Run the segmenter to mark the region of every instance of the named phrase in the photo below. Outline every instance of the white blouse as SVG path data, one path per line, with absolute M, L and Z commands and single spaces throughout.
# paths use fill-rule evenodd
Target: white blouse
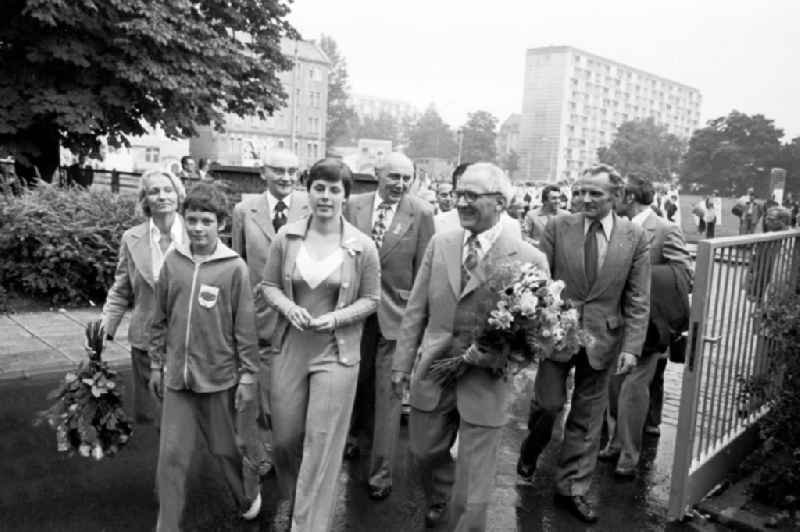
M 339 248 L 322 260 L 315 259 L 308 253 L 305 242 L 303 243 L 298 253 L 296 260 L 296 267 L 298 272 L 312 290 L 318 286 L 333 273 L 336 269 L 340 268 L 344 258 L 343 254 L 343 250 Z

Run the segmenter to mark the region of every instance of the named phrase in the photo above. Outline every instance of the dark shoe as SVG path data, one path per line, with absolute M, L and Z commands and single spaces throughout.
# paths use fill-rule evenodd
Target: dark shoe
M 517 473 L 519 477 L 523 480 L 528 482 L 532 482 L 533 476 L 536 470 L 536 463 L 532 464 L 526 464 L 520 459 L 517 464 Z
M 554 499 L 555 504 L 568 511 L 574 516 L 586 523 L 595 523 L 597 520 L 597 516 L 585 497 L 581 495 L 575 495 L 571 496 L 559 494 L 555 494 Z
M 384 487 L 380 487 L 368 486 L 368 494 L 371 500 L 384 500 L 390 495 L 392 490 L 391 486 Z
M 644 427 L 644 432 L 646 435 L 655 436 L 660 436 L 660 430 L 659 426 L 649 425 Z
M 621 450 L 608 446 L 604 447 L 598 454 L 598 459 L 605 461 L 610 461 L 615 460 L 619 457 Z
M 426 528 L 434 528 L 438 526 L 444 519 L 446 512 L 446 504 L 441 503 L 431 505 L 425 515 L 425 524 Z
M 620 477 L 626 479 L 631 479 L 635 478 L 636 474 L 636 467 L 632 466 L 623 466 L 617 465 L 614 472 L 615 476 Z
M 358 458 L 360 454 L 360 450 L 357 444 L 352 443 L 347 441 L 344 451 L 343 456 L 345 460 L 352 460 Z

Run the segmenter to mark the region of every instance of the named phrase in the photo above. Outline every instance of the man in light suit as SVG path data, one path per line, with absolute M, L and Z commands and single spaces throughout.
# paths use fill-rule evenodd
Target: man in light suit
M 514 231 L 500 221 L 500 216 L 514 195 L 510 181 L 500 168 L 490 163 L 474 163 L 464 174 L 455 192 L 462 228 L 436 234 L 428 247 L 408 304 L 394 361 L 392 381 L 398 395 L 410 377 L 410 400 L 412 409 L 409 417 L 410 449 L 419 464 L 427 504 L 426 525 L 431 528 L 442 521 L 450 504 L 450 531 L 485 531 L 488 506 L 493 489 L 502 428 L 508 421 L 512 389 L 510 382 L 482 367 L 473 366 L 453 386 L 445 389 L 426 376 L 431 363 L 438 358 L 462 354 L 475 340 L 476 332 L 483 329 L 499 297 L 496 287 L 488 281 L 507 265 L 530 262 L 549 272 L 545 255 L 517 237 Z M 458 433 L 458 459 L 455 464 L 449 450 Z
M 650 396 L 651 384 L 654 379 L 661 379 L 663 392 L 663 381 L 666 364 L 666 352 L 653 346 L 659 343 L 657 336 L 653 340 L 649 334 L 636 366 L 627 375 L 614 375 L 611 380 L 609 409 L 607 419 L 609 430 L 609 439 L 607 445 L 599 454 L 599 458 L 605 460 L 617 460 L 615 474 L 622 477 L 634 477 L 642 446 L 642 436 L 652 399 L 661 400 Z M 691 261 L 681 229 L 658 216 L 650 207 L 653 201 L 654 189 L 650 181 L 632 173 L 626 179 L 625 192 L 622 200 L 616 207 L 617 213 L 630 219 L 635 224 L 644 228 L 650 245 L 650 261 L 653 266 L 674 265 L 687 282 L 691 281 L 692 271 Z M 664 297 L 678 304 L 678 293 L 658 294 L 653 293 L 654 297 Z
M 261 177 L 266 183 L 266 190 L 263 194 L 255 195 L 242 200 L 234 207 L 232 225 L 232 248 L 247 262 L 251 284 L 254 289 L 263 279 L 264 268 L 268 258 L 270 246 L 278 230 L 284 225 L 309 215 L 308 199 L 306 192 L 294 190 L 298 174 L 298 158 L 294 153 L 283 149 L 276 149 L 269 152 L 261 169 Z M 269 345 L 268 331 L 273 331 L 277 315 L 260 296 L 260 291 L 256 291 L 255 299 L 256 315 L 256 325 L 258 330 L 261 366 L 258 378 L 261 413 L 258 420 L 266 429 L 269 412 L 269 394 L 270 366 L 273 355 L 277 354 Z
M 566 363 L 545 359 L 540 362 L 536 377 L 529 421 L 529 435 L 523 443 L 517 468 L 520 477 L 529 479 L 534 473 L 538 456 L 550 440 L 555 419 L 566 402 L 566 380 L 571 368 L 575 366 L 575 383 L 556 473 L 556 502 L 584 522 L 596 522 L 597 516 L 586 498 L 599 449 L 603 417 L 608 401 L 608 384 L 612 372 L 626 373 L 636 366 L 646 335 L 650 305 L 650 261 L 646 231 L 628 220 L 615 215 L 612 208 L 620 198 L 624 181 L 611 166 L 597 165 L 586 170 L 577 184 L 577 199 L 581 204 L 581 212 L 557 217 L 548 222 L 539 247 L 547 256 L 553 278 L 563 280 L 566 285 L 563 297 L 575 301 L 581 312 L 582 325 L 595 340 Z
M 353 436 L 361 432 L 373 440 L 367 481 L 370 498 L 381 501 L 390 495 L 392 487 L 392 462 L 399 433 L 402 400 L 393 395 L 391 385 L 392 360 L 400 330 L 400 323 L 416 275 L 429 240 L 434 233 L 433 210 L 431 206 L 408 192 L 414 173 L 413 162 L 401 153 L 393 152 L 386 156 L 380 167 L 376 169 L 378 184 L 378 191 L 353 196 L 348 200 L 345 215 L 349 222 L 374 239 L 379 251 L 381 270 L 381 300 L 376 314 L 366 320 L 362 339 L 358 389 L 354 406 L 353 423 Z M 347 458 L 357 454 L 356 438 L 352 437 L 346 453 Z

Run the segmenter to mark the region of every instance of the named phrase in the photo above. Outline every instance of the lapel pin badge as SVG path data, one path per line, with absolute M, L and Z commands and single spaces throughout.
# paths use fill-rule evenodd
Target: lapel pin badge
M 393 232 L 394 234 L 399 235 L 400 235 L 403 228 L 403 225 L 398 223 L 395 228 Z

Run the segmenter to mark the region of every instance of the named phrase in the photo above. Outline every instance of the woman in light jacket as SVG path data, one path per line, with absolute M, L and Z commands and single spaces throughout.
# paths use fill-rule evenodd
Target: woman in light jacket
M 378 252 L 372 240 L 342 218 L 342 206 L 350 192 L 351 172 L 337 159 L 322 159 L 310 169 L 307 184 L 311 216 L 283 227 L 273 242 L 260 288 L 266 300 L 280 315 L 272 335 L 272 344 L 280 349 L 272 368 L 270 398 L 272 406 L 273 460 L 282 497 L 293 501 L 292 531 L 324 531 L 330 528 L 336 496 L 336 487 L 356 390 L 363 323 L 367 316 L 375 312 L 380 296 Z
M 122 235 L 114 283 L 108 292 L 102 315 L 102 323 L 108 339 L 113 339 L 124 313 L 132 307 L 128 338 L 131 349 L 133 381 L 134 416 L 137 423 L 151 423 L 158 427 L 160 423 L 160 405 L 148 391 L 147 385 L 150 372 L 150 361 L 148 355 L 149 334 L 155 302 L 154 289 L 165 255 L 174 247 L 188 241 L 182 219 L 177 211 L 185 196 L 185 190 L 179 179 L 168 171 L 157 170 L 145 172 L 140 179 L 138 194 L 139 206 L 146 218 L 144 222 L 129 229 Z

